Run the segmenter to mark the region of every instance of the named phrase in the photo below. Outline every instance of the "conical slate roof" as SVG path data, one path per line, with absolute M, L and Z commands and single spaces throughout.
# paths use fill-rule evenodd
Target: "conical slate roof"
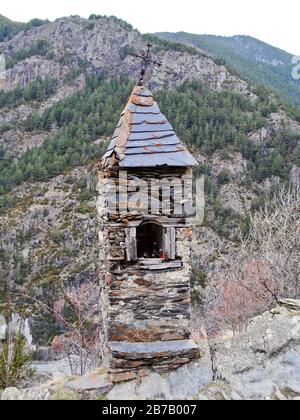
M 178 167 L 189 167 L 198 165 L 197 161 L 193 157 L 179 139 L 167 119 L 161 112 L 150 91 L 146 87 L 136 85 L 123 112 L 120 120 L 112 137 L 111 143 L 101 161 L 103 167 L 114 165 L 124 168 L 139 168 L 144 167 L 148 168 L 165 166 Z

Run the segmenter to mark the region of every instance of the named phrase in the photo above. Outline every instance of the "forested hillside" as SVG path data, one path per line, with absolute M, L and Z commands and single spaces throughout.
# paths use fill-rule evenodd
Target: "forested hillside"
M 205 176 L 207 201 L 205 223 L 195 233 L 193 287 L 204 286 L 219 259 L 216 250 L 221 242 L 230 260 L 241 239 L 249 231 L 249 213 L 265 204 L 275 191 L 292 180 L 297 183 L 300 164 L 300 126 L 297 111 L 284 105 L 275 95 L 265 88 L 254 88 L 217 60 L 213 60 L 196 49 L 141 35 L 125 22 L 115 18 L 92 16 L 88 20 L 77 17 L 65 18 L 21 31 L 11 38 L 7 33 L 0 47 L 8 65 L 0 84 L 0 258 L 1 262 L 0 289 L 8 278 L 17 290 L 24 290 L 52 305 L 60 299 L 63 290 L 88 282 L 97 276 L 98 232 L 94 195 L 90 188 L 90 172 L 105 148 L 140 71 L 140 62 L 131 55 L 132 50 L 142 51 L 150 38 L 153 43 L 153 51 L 162 64 L 161 69 L 153 68 L 147 82 L 161 108 L 172 124 L 176 132 L 189 147 L 200 163 L 195 174 Z M 22 314 L 30 319 L 34 340 L 41 345 L 48 345 L 59 332 L 58 326 L 44 313 L 22 307 Z M 196 292 L 192 295 L 196 305 L 199 297 Z
M 11 38 L 19 32 L 22 31 L 35 27 L 37 27 L 45 23 L 47 22 L 39 19 L 33 19 L 27 23 L 21 23 L 12 21 L 4 16 L 0 15 L 0 42 L 4 41 Z
M 264 85 L 269 87 L 280 95 L 283 100 L 295 105 L 300 106 L 300 82 L 292 79 L 292 72 L 293 66 L 292 61 L 293 55 L 288 53 L 249 36 L 240 36 L 226 37 L 210 35 L 199 35 L 180 32 L 178 33 L 159 33 L 155 34 L 162 39 L 170 41 L 182 43 L 189 46 L 193 46 L 200 49 L 213 57 L 223 60 L 225 64 L 237 72 L 242 77 L 254 83 Z

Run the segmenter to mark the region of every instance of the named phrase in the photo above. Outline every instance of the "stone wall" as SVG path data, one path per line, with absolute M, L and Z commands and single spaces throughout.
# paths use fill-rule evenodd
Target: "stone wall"
M 191 264 L 190 244 L 192 237 L 192 230 L 189 226 L 186 219 L 181 216 L 177 220 L 162 215 L 156 215 L 154 219 L 164 226 L 172 225 L 175 229 L 176 238 L 175 243 L 175 251 L 177 268 L 163 268 L 150 270 L 140 266 L 138 261 L 126 262 L 126 244 L 125 233 L 128 226 L 137 226 L 147 217 L 140 213 L 108 211 L 107 203 L 113 188 L 107 188 L 111 181 L 111 173 L 108 178 L 100 172 L 99 181 L 97 206 L 100 219 L 100 261 L 102 274 L 100 304 L 102 312 L 102 323 L 103 353 L 107 355 L 107 360 L 115 383 L 145 375 L 153 370 L 160 372 L 176 368 L 199 356 L 199 350 L 190 339 L 190 286 Z

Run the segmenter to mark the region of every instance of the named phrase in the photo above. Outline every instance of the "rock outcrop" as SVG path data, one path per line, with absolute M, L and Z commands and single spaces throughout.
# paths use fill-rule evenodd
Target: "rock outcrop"
M 245 333 L 215 345 L 214 368 L 216 377 L 224 381 L 236 390 L 246 399 L 276 399 L 293 398 L 300 395 L 300 301 L 290 300 L 283 300 L 280 306 L 252 320 Z
M 142 400 L 189 399 L 195 397 L 204 386 L 212 381 L 212 371 L 209 361 L 206 357 L 198 362 L 193 362 L 163 376 L 157 373 L 152 374 L 139 381 L 134 381 L 114 386 L 108 395 L 108 399 L 115 400 L 119 399 L 124 400 Z
M 70 69 L 83 62 L 95 70 L 106 71 L 112 76 L 124 74 L 135 79 L 139 72 L 140 65 L 135 58 L 130 56 L 130 49 L 140 50 L 145 47 L 146 40 L 139 32 L 126 25 L 112 18 L 102 17 L 98 19 L 89 21 L 78 17 L 70 17 L 60 19 L 26 32 L 21 32 L 12 39 L 2 44 L 2 50 L 7 59 L 19 51 L 28 48 L 42 40 L 48 42 L 48 54 L 43 58 L 36 56 L 27 59 L 7 71 L 0 85 L 0 89 L 10 90 L 20 83 L 24 86 L 37 78 L 63 78 Z M 164 49 L 159 43 L 154 42 L 158 57 L 165 65 L 161 68 L 155 70 L 151 81 L 151 87 L 164 86 L 178 86 L 188 79 L 201 80 L 216 90 L 231 89 L 255 98 L 254 94 L 249 91 L 247 83 L 230 73 L 226 67 L 217 65 L 213 60 L 200 53 L 191 54 L 190 52 Z M 65 61 L 68 54 L 70 66 L 61 63 Z
M 32 346 L 33 338 L 31 334 L 29 320 L 27 319 L 23 319 L 17 314 L 13 313 L 11 317 L 10 330 L 13 335 L 21 334 L 24 338 L 26 343 L 26 347 L 31 350 L 34 350 L 35 346 Z M 3 316 L 1 314 L 0 316 L 0 341 L 5 341 L 7 337 L 7 327 L 6 322 Z
M 45 400 L 50 400 L 51 396 L 49 391 L 47 388 L 43 388 L 37 389 L 39 388 L 32 389 L 20 390 L 16 388 L 8 388 L 2 393 L 1 398 L 2 401 L 19 400 L 27 401 L 40 400 L 38 401 Z
M 298 400 L 300 396 L 300 301 L 294 300 L 283 300 L 278 307 L 253 319 L 244 333 L 215 343 L 213 356 L 205 342 L 199 343 L 202 350 L 201 359 L 164 374 L 154 372 L 145 377 L 112 386 L 105 370 L 101 369 L 91 374 L 81 377 L 67 378 L 25 390 L 19 390 L 15 388 L 6 389 L 2 394 L 2 400 L 8 400 L 31 399 L 35 400 L 56 399 L 92 399 L 102 397 L 111 400 L 219 400 Z
M 186 366 L 164 376 L 155 373 L 139 381 L 133 381 L 115 386 L 108 395 L 108 399 L 185 399 L 214 400 L 276 400 L 297 399 L 300 395 L 300 301 L 290 300 L 283 300 L 280 306 L 253 319 L 244 333 L 235 337 L 215 343 L 212 359 L 207 347 L 200 361 Z
M 88 201 L 82 201 L 80 197 L 83 191 L 87 194 L 86 187 L 81 188 L 78 183 L 86 178 L 86 169 L 79 168 L 64 176 L 55 177 L 49 182 L 22 185 L 14 190 L 15 203 L 5 215 L 1 215 L 0 242 L 0 248 L 5 250 L 6 265 L 2 269 L 6 276 L 11 275 L 19 279 L 18 284 L 31 290 L 37 298 L 48 302 L 52 302 L 60 298 L 61 288 L 69 290 L 91 280 L 96 277 L 98 251 L 97 244 L 97 225 L 95 205 L 93 200 L 87 195 Z M 32 305 L 28 309 L 29 326 L 27 321 L 25 332 L 29 343 L 44 346 L 49 344 L 49 338 L 53 334 L 55 326 L 49 322 L 47 315 L 33 310 Z M 19 272 L 15 262 L 17 257 L 20 261 Z M 5 331 L 1 321 L 0 331 Z M 29 336 L 33 334 L 33 343 Z M 80 209 L 83 202 L 85 208 Z

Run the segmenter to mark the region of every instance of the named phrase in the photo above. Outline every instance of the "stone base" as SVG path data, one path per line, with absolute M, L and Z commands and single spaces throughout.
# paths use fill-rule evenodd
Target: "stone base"
M 144 378 L 127 382 L 119 383 L 115 384 L 107 396 L 107 400 L 153 400 L 197 400 L 200 392 L 212 382 L 213 374 L 211 361 L 209 351 L 202 354 L 200 359 L 184 365 L 174 370 L 165 374 L 161 374 L 154 372 Z M 226 386 L 223 383 L 223 388 Z
M 152 372 L 163 373 L 171 371 L 200 357 L 200 351 L 197 345 L 191 340 L 180 340 L 176 341 L 166 341 L 143 343 L 113 342 L 107 343 L 111 354 L 110 361 L 110 370 L 112 383 L 116 383 L 131 380 L 146 376 Z

